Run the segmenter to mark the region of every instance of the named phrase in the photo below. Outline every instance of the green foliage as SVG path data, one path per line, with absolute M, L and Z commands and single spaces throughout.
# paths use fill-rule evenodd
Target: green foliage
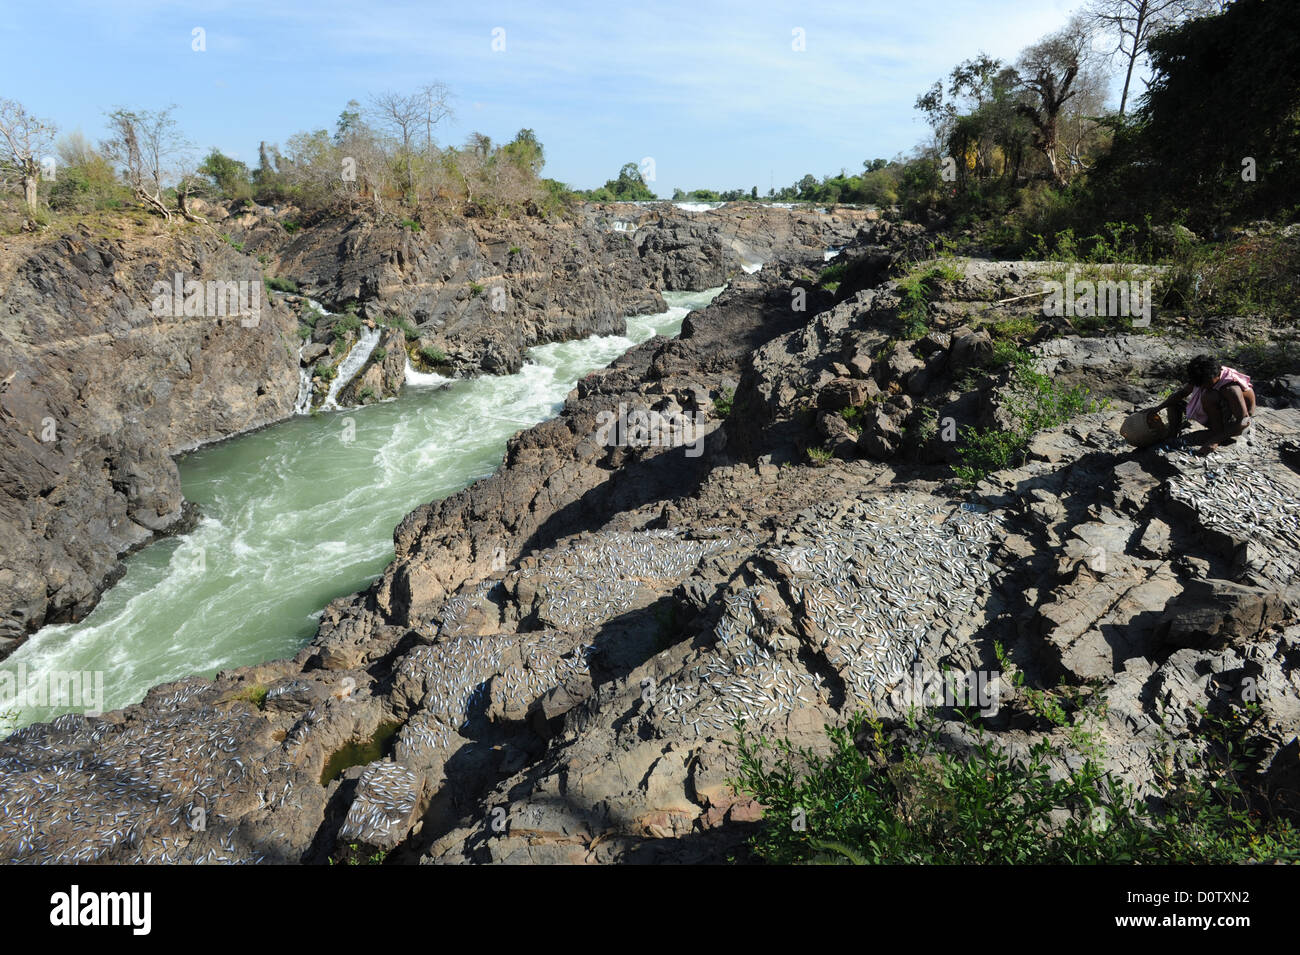
M 471 298 L 479 296 L 484 290 L 484 286 L 476 282 L 471 282 L 469 286 Z
M 361 856 L 358 843 L 351 843 L 346 846 L 348 851 L 342 854 L 343 858 L 341 859 L 332 854 L 328 860 L 328 865 L 367 866 L 383 865 L 388 854 L 381 850 L 376 851 L 367 856 Z
M 723 387 L 719 389 L 719 396 L 713 402 L 714 408 L 720 418 L 724 419 L 728 417 L 733 409 L 734 399 L 734 389 L 727 387 Z
M 305 341 L 312 337 L 312 328 L 305 326 L 299 326 L 298 333 L 299 338 Z
M 122 209 L 131 199 L 131 192 L 119 180 L 111 164 L 101 154 L 90 152 L 79 162 L 63 165 L 58 169 L 55 181 L 49 184 L 45 197 L 51 209 L 57 212 L 82 213 L 100 210 Z
M 995 355 L 997 346 L 1009 342 L 1025 337 L 1036 331 L 1039 325 L 1039 321 L 1029 316 L 1007 319 L 992 325 L 989 332 L 995 341 Z
M 331 329 L 336 338 L 340 338 L 349 333 L 356 332 L 361 328 L 361 320 L 359 316 L 353 312 L 346 312 L 336 318 Z
M 446 363 L 447 359 L 446 353 L 434 346 L 424 346 L 419 349 L 419 354 L 422 359 L 429 364 L 434 365 L 441 365 Z
M 651 200 L 657 198 L 646 184 L 636 163 L 630 162 L 622 166 L 617 178 L 606 181 L 603 186 L 586 194 L 592 201 L 628 201 Z
M 521 247 L 512 245 L 509 249 L 509 255 L 513 256 L 521 253 L 522 251 Z
M 1185 243 L 1170 257 L 1170 274 L 1162 285 L 1164 292 L 1162 302 L 1165 306 L 1196 316 L 1262 315 L 1274 321 L 1295 324 L 1300 298 L 1300 236 L 1291 238 L 1275 234 L 1247 236 L 1219 243 Z
M 198 167 L 198 172 L 207 177 L 222 197 L 233 200 L 252 199 L 253 189 L 249 171 L 245 163 L 224 155 L 214 147 Z
M 284 221 L 283 227 L 287 233 L 291 235 L 295 233 L 300 229 L 300 225 L 298 223 L 291 221 Z
M 938 283 L 943 281 L 952 282 L 964 278 L 964 269 L 956 259 L 944 256 L 931 263 L 923 263 L 912 268 L 896 285 L 902 301 L 900 316 L 904 323 L 904 334 L 908 339 L 921 338 L 928 330 L 929 305 L 938 293 Z
M 848 269 L 847 263 L 837 263 L 822 270 L 817 279 L 818 285 L 832 292 L 836 290 L 845 276 Z
M 418 328 L 408 319 L 398 316 L 389 316 L 384 319 L 389 326 L 401 329 L 407 342 L 417 340 L 419 336 Z
M 244 244 L 233 240 L 228 233 L 223 233 L 222 238 L 224 241 L 237 251 L 242 252 L 244 251 Z
M 325 381 L 331 381 L 337 377 L 338 371 L 336 366 L 326 362 L 319 362 L 314 369 L 314 375 Z
M 1100 215 L 1120 215 L 1131 208 L 1149 209 L 1160 221 L 1174 221 L 1182 209 L 1191 212 L 1186 224 L 1197 230 L 1300 206 L 1300 182 L 1294 174 L 1300 160 L 1300 64 L 1290 51 L 1300 46 L 1300 5 L 1264 0 L 1237 0 L 1216 16 L 1196 19 L 1153 37 L 1147 49 L 1152 71 L 1148 89 L 1131 121 L 1117 124 L 1114 146 L 1092 175 L 1092 197 Z M 1243 178 L 1245 158 L 1254 159 L 1254 181 Z
M 358 399 L 362 402 L 375 399 L 375 393 L 372 387 L 367 386 L 360 389 L 358 393 Z
M 807 452 L 809 460 L 814 466 L 823 466 L 830 461 L 833 456 L 830 450 L 820 447 L 808 447 Z
M 421 231 L 421 224 L 417 221 L 409 218 L 405 218 L 399 221 L 399 227 L 415 232 Z
M 966 425 L 959 430 L 961 441 L 956 448 L 962 463 L 953 467 L 954 474 L 965 483 L 974 485 L 991 472 L 1023 464 L 1029 440 L 1039 431 L 1059 426 L 1078 414 L 1090 412 L 1102 406 L 1090 399 L 1090 390 L 1082 386 L 1064 389 L 1049 377 L 1035 370 L 1029 353 L 1009 342 L 997 342 L 990 363 L 996 367 L 1011 367 L 1005 405 L 1013 423 L 1010 430 L 979 429 Z
M 1162 808 L 1154 809 L 1102 769 L 1099 737 L 1089 726 L 1098 716 L 1094 707 L 1072 716 L 1059 696 L 1044 705 L 1070 732 L 1043 737 L 1024 756 L 1005 753 L 981 726 L 974 725 L 974 750 L 949 752 L 941 725 L 911 722 L 905 735 L 889 738 L 882 722 L 860 712 L 844 727 L 826 727 L 831 749 L 829 756 L 779 740 L 749 737 L 741 723 L 736 748 L 740 774 L 732 786 L 754 797 L 765 809 L 764 820 L 749 844 L 759 859 L 774 864 L 841 862 L 860 864 L 1141 864 L 1274 862 L 1300 860 L 1300 835 L 1287 821 L 1258 819 L 1248 810 L 1240 785 L 1242 724 L 1223 720 L 1221 758 L 1205 756 L 1190 770 L 1161 778 Z
M 300 290 L 295 281 L 287 278 L 275 277 L 267 277 L 263 280 L 268 291 L 276 291 L 297 294 Z
M 383 362 L 387 356 L 387 350 L 381 346 L 377 346 L 372 351 L 369 357 L 369 362 L 377 364 Z

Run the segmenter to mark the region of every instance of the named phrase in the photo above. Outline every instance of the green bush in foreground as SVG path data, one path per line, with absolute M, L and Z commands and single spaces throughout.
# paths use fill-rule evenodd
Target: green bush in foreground
M 1135 797 L 1130 787 L 1110 777 L 1099 764 L 1095 738 L 1085 731 L 1071 732 L 1072 743 L 1039 742 L 1023 757 L 1006 754 L 976 726 L 974 751 L 946 752 L 937 727 L 912 725 L 906 742 L 887 738 L 882 722 L 860 713 L 845 727 L 826 727 L 833 751 L 826 757 L 783 741 L 752 740 L 741 725 L 737 749 L 741 776 L 732 784 L 761 803 L 766 813 L 749 846 L 760 860 L 772 863 L 943 864 L 1214 864 L 1300 860 L 1300 833 L 1286 821 L 1264 820 L 1248 809 L 1236 777 L 1243 767 L 1237 747 L 1246 727 L 1231 718 L 1207 721 L 1218 736 L 1211 748 L 1221 757 L 1203 757 L 1184 773 L 1160 779 L 1158 810 Z

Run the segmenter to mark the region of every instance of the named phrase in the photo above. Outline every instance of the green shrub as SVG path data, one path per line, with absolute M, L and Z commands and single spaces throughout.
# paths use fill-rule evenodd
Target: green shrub
M 265 285 L 269 291 L 276 291 L 296 294 L 299 292 L 299 288 L 293 280 L 285 278 L 275 277 L 264 278 Z
M 719 389 L 719 396 L 714 400 L 713 404 L 719 418 L 724 419 L 729 416 L 733 408 L 734 400 L 734 389 L 727 387 L 723 387 Z
M 421 231 L 421 226 L 419 222 L 411 219 L 402 219 L 399 224 L 400 227 L 408 229 L 413 232 L 417 232 Z
M 387 352 L 385 348 L 381 347 L 375 347 L 372 351 L 369 357 L 369 361 L 377 364 L 383 362 L 387 356 Z
M 424 346 L 419 349 L 419 356 L 426 362 L 433 365 L 440 365 L 446 363 L 447 359 L 447 355 L 440 349 L 434 346 Z
M 964 425 L 960 430 L 961 442 L 956 449 L 962 462 L 952 468 L 954 473 L 963 483 L 976 484 L 990 472 L 1023 464 L 1029 440 L 1039 431 L 1059 426 L 1078 414 L 1090 412 L 1104 406 L 1090 399 L 1090 390 L 1080 385 L 1067 390 L 1062 388 L 1048 376 L 1035 370 L 1029 353 L 1010 342 L 997 342 L 990 364 L 999 367 L 1011 366 L 1006 399 L 1006 407 L 1013 422 L 1011 430 L 979 429 Z
M 375 398 L 375 393 L 372 387 L 367 386 L 360 389 L 358 393 L 358 399 L 363 402 L 370 400 Z
M 359 330 L 361 326 L 361 318 L 354 312 L 349 311 L 338 317 L 331 328 L 335 336 L 341 336 L 350 332 L 355 332 Z
M 1237 782 L 1244 729 L 1239 719 L 1207 720 L 1216 738 L 1207 755 L 1194 758 L 1188 769 L 1159 778 L 1162 809 L 1155 810 L 1102 768 L 1097 733 L 1071 717 L 1058 701 L 1051 701 L 1052 722 L 1070 726 L 1065 740 L 1042 739 L 1023 756 L 1007 754 L 977 725 L 973 751 L 954 753 L 944 748 L 945 735 L 939 725 L 910 723 L 904 738 L 887 738 L 882 722 L 859 713 L 844 727 L 826 727 L 833 751 L 827 757 L 784 740 L 750 739 L 741 725 L 736 750 L 740 769 L 735 788 L 752 796 L 766 810 L 759 830 L 749 841 L 756 857 L 769 863 L 944 864 L 1188 864 L 1296 861 L 1300 856 L 1300 836 L 1288 821 L 1257 818 L 1249 809 Z
M 511 246 L 509 249 L 509 254 L 513 256 L 521 253 L 522 251 L 521 247 L 517 246 Z
M 809 460 L 814 466 L 822 466 L 829 462 L 833 456 L 830 450 L 820 447 L 808 447 L 807 452 Z
M 898 281 L 897 290 L 902 300 L 899 315 L 904 325 L 905 338 L 918 339 L 928 332 L 929 307 L 937 292 L 939 281 L 958 281 L 964 276 L 964 269 L 958 261 L 950 256 L 945 255 L 932 262 L 922 264 L 914 268 Z
M 298 223 L 291 221 L 287 221 L 282 224 L 286 232 L 291 235 L 295 233 L 299 230 L 300 226 Z
M 469 286 L 471 297 L 478 297 L 484 290 L 484 286 L 476 282 L 471 282 Z
M 298 335 L 304 342 L 312 337 L 312 328 L 305 326 L 300 326 L 298 329 Z
M 325 381 L 331 381 L 337 377 L 338 371 L 337 366 L 324 362 L 320 362 L 315 366 L 314 375 Z

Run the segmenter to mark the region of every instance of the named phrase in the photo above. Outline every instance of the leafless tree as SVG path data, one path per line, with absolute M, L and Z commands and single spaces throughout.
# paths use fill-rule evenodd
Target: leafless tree
M 416 191 L 413 163 L 412 141 L 416 131 L 424 123 L 426 116 L 426 103 L 421 93 L 407 94 L 388 91 L 371 97 L 371 108 L 377 125 L 400 141 L 400 146 L 405 173 L 405 191 L 409 196 Z
M 105 155 L 120 166 L 130 186 L 139 199 L 169 220 L 172 216 L 162 196 L 163 184 L 168 176 L 178 174 L 189 145 L 180 134 L 172 113 L 176 107 L 169 106 L 163 109 L 135 111 L 119 108 L 108 114 L 110 137 L 101 144 Z
M 433 147 L 433 130 L 440 123 L 454 114 L 450 105 L 451 95 L 450 89 L 443 82 L 434 82 L 421 87 L 419 94 L 423 102 L 424 118 L 426 133 L 426 152 L 431 154 Z
M 37 212 L 38 186 L 41 173 L 41 158 L 52 146 L 55 126 L 31 115 L 21 104 L 9 99 L 0 99 L 0 166 L 20 179 L 25 203 L 31 213 Z
M 1114 38 L 1115 46 L 1111 53 L 1124 64 L 1125 76 L 1119 109 L 1121 117 L 1125 114 L 1135 67 L 1145 55 L 1149 40 L 1157 33 L 1186 20 L 1216 12 L 1226 5 L 1212 0 L 1091 0 L 1083 15 L 1090 26 Z

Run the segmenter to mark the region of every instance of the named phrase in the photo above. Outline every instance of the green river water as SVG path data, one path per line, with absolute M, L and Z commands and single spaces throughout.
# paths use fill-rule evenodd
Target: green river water
M 706 305 L 721 289 L 697 293 L 665 293 L 668 312 L 628 318 L 628 336 L 603 336 L 536 347 L 519 374 L 455 381 L 411 374 L 399 398 L 367 407 L 295 417 L 257 432 L 190 453 L 178 461 L 185 497 L 199 506 L 203 517 L 190 533 L 156 542 L 126 559 L 126 573 L 82 622 L 43 628 L 0 665 L 19 684 L 70 672 L 102 674 L 104 711 L 139 701 L 147 689 L 161 682 L 294 655 L 314 635 L 321 610 L 331 599 L 366 587 L 392 559 L 392 529 L 415 506 L 450 495 L 498 469 L 508 437 L 553 415 L 577 380 L 655 334 L 676 335 L 688 310 Z M 39 706 L 29 700 L 0 716 L 0 733 L 71 710 L 94 709 L 83 699 L 77 705 Z

